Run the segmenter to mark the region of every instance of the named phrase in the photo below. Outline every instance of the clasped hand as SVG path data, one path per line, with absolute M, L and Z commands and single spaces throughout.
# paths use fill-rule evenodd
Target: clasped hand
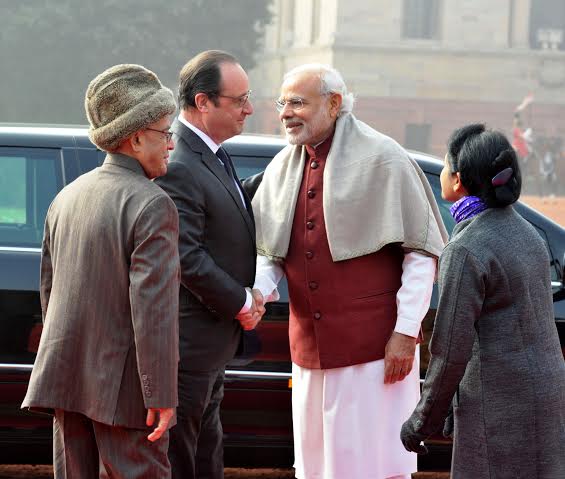
M 251 307 L 249 311 L 245 313 L 240 313 L 236 318 L 240 323 L 244 330 L 251 330 L 255 328 L 265 313 L 264 299 L 262 293 L 257 289 L 251 290 L 252 298 L 252 303 Z

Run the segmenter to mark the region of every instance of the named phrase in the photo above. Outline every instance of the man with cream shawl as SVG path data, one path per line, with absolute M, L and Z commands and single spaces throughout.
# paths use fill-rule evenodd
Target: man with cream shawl
M 431 189 L 419 167 L 397 143 L 352 116 L 353 99 L 336 69 L 311 63 L 294 69 L 285 76 L 277 106 L 289 143 L 268 166 L 253 200 L 259 257 L 255 286 L 269 300 L 278 300 L 277 283 L 286 274 L 290 300 L 289 336 L 292 362 L 293 388 L 292 395 L 296 478 L 301 479 L 322 478 L 327 479 L 408 478 L 416 469 L 416 455 L 405 451 L 399 439 L 400 428 L 419 400 L 419 372 L 417 355 L 421 321 L 428 310 L 438 258 L 447 238 Z

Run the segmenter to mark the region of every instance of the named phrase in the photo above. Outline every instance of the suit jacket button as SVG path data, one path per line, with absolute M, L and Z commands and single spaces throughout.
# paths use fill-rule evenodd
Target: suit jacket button
M 317 169 L 319 165 L 319 163 L 315 160 L 310 163 L 310 167 L 313 169 Z
M 306 224 L 306 226 L 308 230 L 312 230 L 314 227 L 314 222 L 310 221 L 309 220 Z
M 311 282 L 309 282 L 309 288 L 312 290 L 316 290 L 318 287 L 318 283 L 313 281 Z
M 307 191 L 307 197 L 311 199 L 315 197 L 316 195 L 315 191 L 312 189 L 311 189 Z
M 321 313 L 319 312 L 315 312 L 313 316 L 315 320 L 317 320 L 321 319 Z
M 307 251 L 305 254 L 307 259 L 312 259 L 314 255 L 315 254 L 311 251 Z

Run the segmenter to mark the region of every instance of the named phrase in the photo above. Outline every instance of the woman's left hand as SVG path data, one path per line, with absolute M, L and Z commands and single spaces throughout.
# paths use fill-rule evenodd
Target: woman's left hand
M 426 435 L 419 433 L 415 431 L 415 427 L 419 421 L 414 419 L 411 417 L 402 426 L 400 434 L 400 438 L 406 450 L 420 454 L 428 454 L 428 449 L 424 444 L 420 444 L 428 437 Z

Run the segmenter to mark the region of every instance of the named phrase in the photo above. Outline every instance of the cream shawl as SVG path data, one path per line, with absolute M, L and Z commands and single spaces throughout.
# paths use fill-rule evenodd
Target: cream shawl
M 357 119 L 349 112 L 338 118 L 333 140 L 326 162 L 323 179 L 323 209 L 329 245 L 333 261 L 341 261 L 373 253 L 390 243 L 400 243 L 404 248 L 438 258 L 448 237 L 430 186 L 418 165 L 394 140 L 376 131 Z M 288 250 L 296 203 L 307 155 L 305 147 L 288 145 L 269 164 L 252 202 L 256 224 L 258 252 L 274 260 L 285 259 Z

